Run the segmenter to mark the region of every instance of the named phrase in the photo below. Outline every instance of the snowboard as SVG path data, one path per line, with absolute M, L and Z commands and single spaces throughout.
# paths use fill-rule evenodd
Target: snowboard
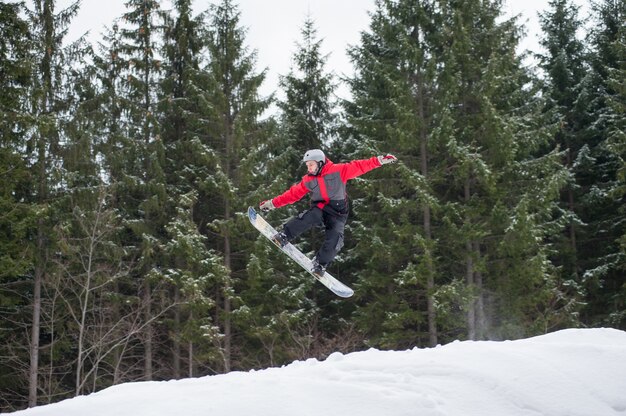
M 271 239 L 277 232 L 274 228 L 251 207 L 248 207 L 248 216 L 251 223 L 257 230 L 291 258 L 331 291 L 340 297 L 347 298 L 353 295 L 353 290 L 335 278 L 326 271 L 322 277 L 312 273 L 313 265 L 312 261 L 297 248 L 290 243 L 282 247 Z

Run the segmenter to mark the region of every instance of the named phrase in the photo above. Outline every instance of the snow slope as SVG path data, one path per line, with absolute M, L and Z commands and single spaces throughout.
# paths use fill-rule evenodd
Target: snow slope
M 372 350 L 344 355 L 336 353 L 324 361 L 311 360 L 295 362 L 285 367 L 175 381 L 131 383 L 115 386 L 91 395 L 13 413 L 20 416 L 179 416 L 219 415 L 240 416 L 329 416 L 333 415 L 384 416 L 447 416 L 451 415 L 510 416 L 626 416 L 626 332 L 612 329 L 571 329 L 523 340 L 498 342 L 456 342 L 434 348 L 403 351 L 386 351 Z

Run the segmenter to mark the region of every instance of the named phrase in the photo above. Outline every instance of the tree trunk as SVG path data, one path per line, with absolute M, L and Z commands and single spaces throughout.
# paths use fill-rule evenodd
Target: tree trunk
M 434 295 L 435 289 L 434 276 L 435 272 L 432 260 L 432 254 L 430 251 L 432 247 L 431 218 L 431 212 L 429 204 L 425 204 L 423 208 L 423 217 L 424 237 L 426 241 L 427 252 L 424 254 L 428 262 L 427 267 L 427 312 L 429 339 L 429 345 L 432 347 L 436 346 L 438 341 L 438 336 L 436 322 L 436 313 L 434 305 Z M 421 174 L 427 181 L 428 177 L 427 150 L 427 139 L 426 134 L 422 132 L 420 148 L 421 158 Z
M 194 368 L 193 364 L 194 350 L 192 341 L 188 341 L 188 377 L 190 378 L 194 377 Z
M 476 340 L 476 304 L 474 300 L 474 291 L 475 287 L 473 254 L 473 244 L 470 238 L 466 242 L 466 283 L 471 295 L 471 299 L 468 305 L 467 316 L 467 320 L 468 340 Z M 469 209 L 469 204 L 471 195 L 470 182 L 469 178 L 465 181 L 464 194 L 466 205 Z M 469 224 L 471 220 L 470 221 L 469 214 L 466 219 L 466 223 Z
M 144 317 L 146 324 L 144 335 L 144 379 L 149 381 L 153 379 L 153 368 L 152 364 L 153 358 L 153 347 L 152 343 L 153 337 L 153 330 L 151 322 L 152 318 L 151 313 L 151 289 L 149 281 L 146 279 L 144 285 L 143 301 L 145 314 Z
M 574 278 L 578 281 L 578 271 L 577 250 L 576 235 L 575 224 L 573 220 L 571 220 L 569 226 L 569 237 L 570 247 L 572 251 L 573 255 L 573 259 L 572 270 Z M 568 200 L 568 206 L 569 210 L 573 213 L 575 212 L 575 204 L 574 191 L 571 185 L 567 188 Z M 568 148 L 566 153 L 567 157 L 567 166 L 570 170 L 573 164 L 572 151 L 568 144 Z
M 42 229 L 42 220 L 39 220 L 39 225 L 38 240 L 37 244 L 38 248 L 38 259 L 35 274 L 33 294 L 33 309 L 31 335 L 30 352 L 29 381 L 29 390 L 28 407 L 34 407 L 37 405 L 38 391 L 38 374 L 40 329 L 41 307 L 41 290 L 44 278 L 43 252 L 44 248 Z
M 479 339 L 484 339 L 488 329 L 484 307 L 484 302 L 483 279 L 482 273 L 480 270 L 476 270 L 474 276 L 475 277 L 474 282 L 477 290 L 476 309 L 477 331 L 477 335 Z M 479 243 L 474 241 L 474 252 L 477 259 L 481 259 L 480 247 Z
M 430 347 L 435 347 L 438 342 L 438 335 L 436 321 L 436 314 L 434 298 L 435 289 L 434 276 L 434 266 L 432 260 L 432 254 L 430 250 L 432 246 L 431 231 L 430 206 L 426 205 L 423 210 L 424 222 L 424 232 L 427 246 L 429 251 L 426 256 L 428 262 L 427 279 L 427 313 L 428 321 L 429 343 Z
M 436 313 L 434 305 L 434 295 L 435 289 L 434 276 L 435 272 L 432 260 L 432 254 L 430 251 L 432 247 L 431 218 L 431 213 L 430 206 L 426 203 L 423 208 L 423 217 L 424 237 L 426 241 L 427 252 L 424 254 L 428 262 L 427 267 L 427 312 L 429 339 L 429 344 L 432 348 L 437 345 L 438 339 L 436 320 Z M 420 134 L 421 136 L 420 151 L 421 175 L 428 181 L 428 171 L 427 136 L 423 128 Z M 424 123 L 424 110 L 420 105 L 420 117 Z
M 225 282 L 224 293 L 224 372 L 230 372 L 231 368 L 231 320 L 230 316 L 231 312 L 230 287 L 230 278 Z M 231 250 L 230 237 L 227 230 L 225 230 L 226 234 L 224 240 L 224 256 L 225 266 L 230 273 L 232 273 Z M 225 220 L 227 223 L 230 219 L 230 204 L 227 199 L 225 210 Z
M 193 342 L 189 339 L 188 346 L 188 377 L 190 378 L 194 376 L 194 368 L 193 364 L 194 360 L 194 353 Z M 190 318 L 189 318 L 193 323 L 194 317 L 193 309 L 190 313 Z
M 224 228 L 224 258 L 225 266 L 229 273 L 229 277 L 225 283 L 224 292 L 224 372 L 230 372 L 231 368 L 231 339 L 232 335 L 231 330 L 231 301 L 230 296 L 232 271 L 231 246 L 231 242 L 229 230 Z M 233 168 L 234 167 L 233 160 L 235 156 L 234 147 L 233 116 L 232 118 L 230 107 L 224 119 L 225 145 L 226 154 L 225 163 L 225 167 L 228 178 L 235 183 Z M 228 196 L 225 201 L 224 214 L 224 220 L 227 225 L 231 219 L 231 208 Z M 230 97 L 230 93 L 226 92 L 225 96 Z
M 37 227 L 37 248 L 33 294 L 33 313 L 30 348 L 29 385 L 29 393 L 28 406 L 33 407 L 37 405 L 38 393 L 38 385 L 41 312 L 41 294 L 45 276 L 47 257 L 47 246 L 44 219 L 39 217 Z M 43 93 L 39 108 L 34 110 L 36 116 L 50 113 L 53 87 L 51 65 L 53 49 L 54 23 L 54 1 L 46 0 L 41 5 L 41 15 L 38 16 L 43 24 L 44 39 L 42 59 L 39 69 L 43 86 Z M 38 154 L 37 161 L 39 165 L 38 190 L 36 201 L 42 205 L 47 202 L 48 194 L 48 180 L 47 176 L 48 160 L 47 145 L 54 146 L 54 140 L 50 140 L 50 144 L 47 144 L 49 137 L 37 136 L 37 150 Z
M 121 361 L 122 353 L 121 355 L 122 346 L 118 346 L 113 349 L 112 355 L 112 365 L 114 369 L 113 372 L 113 385 L 119 384 L 121 377 L 121 373 L 120 369 Z M 119 322 L 121 319 L 121 315 L 119 302 L 115 301 L 112 306 L 112 323 Z M 117 279 L 114 283 L 114 287 L 112 293 L 120 293 L 119 285 Z M 114 336 L 121 336 L 117 330 Z
M 431 211 L 430 206 L 426 203 L 422 209 L 423 219 L 424 237 L 427 249 L 424 255 L 427 262 L 427 280 L 426 284 L 427 294 L 427 314 L 429 338 L 429 344 L 432 348 L 437 345 L 438 337 L 436 322 L 436 313 L 434 305 L 434 293 L 435 289 L 434 278 L 435 272 L 432 260 L 432 244 L 431 221 Z M 428 181 L 428 138 L 425 126 L 427 121 L 426 118 L 425 100 L 424 93 L 425 88 L 422 74 L 419 70 L 414 77 L 414 83 L 418 86 L 416 98 L 419 119 L 421 123 L 419 131 L 420 147 L 420 171 L 425 180 Z M 419 32 L 415 31 L 416 42 L 419 42 Z
M 174 379 L 181 379 L 181 345 L 180 341 L 181 335 L 181 328 L 180 303 L 180 290 L 177 284 L 174 288 L 174 305 L 175 303 L 174 315 L 173 358 L 173 375 Z

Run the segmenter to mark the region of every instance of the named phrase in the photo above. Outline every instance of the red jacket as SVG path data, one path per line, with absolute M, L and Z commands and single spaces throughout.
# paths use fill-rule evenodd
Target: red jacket
M 282 194 L 272 199 L 273 204 L 276 208 L 295 203 L 304 197 L 307 193 L 311 192 L 311 201 L 321 209 L 333 201 L 339 202 L 341 206 L 345 206 L 344 202 L 347 198 L 346 189 L 346 182 L 351 179 L 355 178 L 381 166 L 379 159 L 375 156 L 369 159 L 357 160 L 346 163 L 335 164 L 327 158 L 321 172 L 316 176 L 309 174 L 305 175 L 299 183 L 294 185 Z

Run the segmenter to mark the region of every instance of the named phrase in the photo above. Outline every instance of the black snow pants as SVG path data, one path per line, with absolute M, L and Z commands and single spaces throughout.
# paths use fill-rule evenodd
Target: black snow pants
M 315 226 L 322 225 L 325 227 L 325 240 L 322 246 L 317 253 L 316 257 L 319 263 L 326 266 L 330 264 L 344 244 L 344 229 L 347 219 L 347 215 L 338 215 L 328 212 L 315 206 L 299 214 L 290 220 L 283 226 L 283 230 L 290 242 L 306 231 Z

